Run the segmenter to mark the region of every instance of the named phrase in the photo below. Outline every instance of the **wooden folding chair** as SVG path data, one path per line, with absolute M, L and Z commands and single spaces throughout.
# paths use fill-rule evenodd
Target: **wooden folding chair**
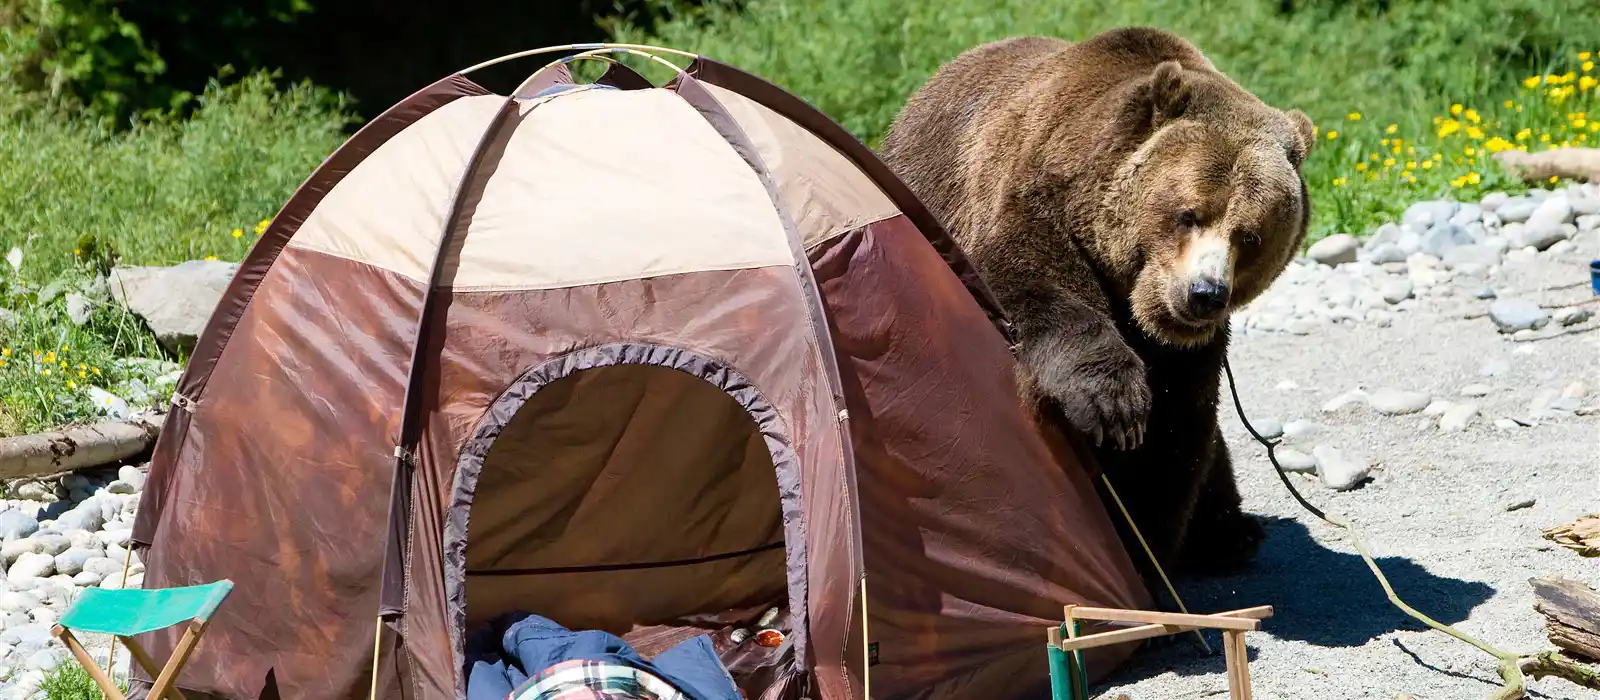
M 1234 700 L 1251 700 L 1252 692 L 1244 634 L 1260 628 L 1260 621 L 1273 613 L 1271 606 L 1260 606 L 1212 614 L 1196 615 L 1073 606 L 1065 606 L 1065 623 L 1048 629 L 1047 636 L 1052 700 L 1088 700 L 1087 676 L 1080 650 L 1096 647 L 1188 632 L 1206 628 L 1222 630 L 1224 638 L 1224 651 L 1229 682 L 1229 699 Z M 1080 621 L 1085 619 L 1127 623 L 1139 625 L 1083 636 Z
M 232 581 L 225 579 L 211 584 L 155 590 L 112 590 L 89 588 L 72 604 L 52 631 L 65 645 L 101 689 L 107 700 L 122 700 L 126 698 L 105 669 L 100 668 L 74 635 L 73 631 L 112 634 L 125 645 L 132 657 L 154 680 L 148 697 L 154 699 L 187 700 L 176 687 L 177 677 L 198 644 L 212 615 L 232 590 Z M 160 667 L 133 637 L 187 622 L 188 626 L 165 665 Z

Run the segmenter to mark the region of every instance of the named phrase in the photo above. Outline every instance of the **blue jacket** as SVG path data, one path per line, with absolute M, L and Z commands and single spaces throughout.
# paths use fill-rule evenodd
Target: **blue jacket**
M 647 661 L 620 637 L 601 630 L 572 631 L 549 619 L 528 614 L 509 624 L 500 638 L 505 660 L 483 659 L 473 661 L 468 683 L 468 700 L 503 700 L 526 679 L 557 663 L 577 659 L 604 661 L 631 666 L 652 674 L 671 684 L 694 700 L 741 700 L 741 696 L 706 635 L 701 635 L 687 640 Z

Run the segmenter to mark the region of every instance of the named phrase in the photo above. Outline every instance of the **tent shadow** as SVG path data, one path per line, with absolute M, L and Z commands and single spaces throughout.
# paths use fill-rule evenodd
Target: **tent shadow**
M 1327 648 L 1355 648 L 1394 630 L 1423 630 L 1428 629 L 1390 604 L 1380 584 L 1359 555 L 1328 549 L 1312 538 L 1305 525 L 1294 519 L 1262 517 L 1267 535 L 1253 567 L 1236 574 L 1205 577 L 1178 577 L 1174 582 L 1191 612 L 1204 613 L 1262 605 L 1273 605 L 1275 615 L 1263 622 L 1262 631 L 1249 634 L 1250 658 L 1256 658 L 1253 640 L 1264 634 Z M 1386 557 L 1375 560 L 1402 600 L 1445 625 L 1459 622 L 1494 593 L 1485 583 L 1436 576 L 1408 558 Z M 1221 673 L 1220 633 L 1211 630 L 1204 636 L 1217 655 L 1207 657 L 1191 634 L 1168 637 L 1148 646 L 1103 682 L 1110 685 L 1168 671 L 1183 676 Z

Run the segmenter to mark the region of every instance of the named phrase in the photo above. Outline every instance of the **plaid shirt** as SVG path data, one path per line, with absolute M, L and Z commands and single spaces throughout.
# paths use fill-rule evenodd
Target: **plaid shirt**
M 627 665 L 590 660 L 571 660 L 554 665 L 526 681 L 509 695 L 507 700 L 688 700 L 687 696 L 663 680 L 649 673 Z

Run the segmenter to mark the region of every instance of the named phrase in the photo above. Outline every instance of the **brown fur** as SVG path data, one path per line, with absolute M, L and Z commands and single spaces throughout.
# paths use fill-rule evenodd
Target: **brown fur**
M 944 66 L 906 105 L 883 144 L 884 158 L 950 229 L 1016 322 L 1022 341 L 1021 383 L 1028 397 L 1093 438 L 1095 451 L 1159 557 L 1189 569 L 1231 568 L 1252 558 L 1262 534 L 1259 525 L 1243 515 L 1217 416 L 1220 367 L 1226 352 L 1228 313 L 1257 296 L 1285 267 L 1303 240 L 1310 208 L 1299 167 L 1315 141 L 1316 130 L 1305 114 L 1269 107 L 1215 69 L 1196 48 L 1175 35 L 1145 27 L 1105 32 L 1080 43 L 1037 37 L 1014 38 L 975 47 Z M 1226 298 L 1195 293 L 1203 279 L 1226 285 Z

